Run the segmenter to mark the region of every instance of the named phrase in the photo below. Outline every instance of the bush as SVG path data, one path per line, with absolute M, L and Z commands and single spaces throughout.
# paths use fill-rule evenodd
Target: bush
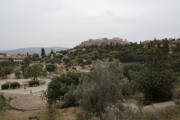
M 50 105 L 54 103 L 58 100 L 62 100 L 60 99 L 65 96 L 63 95 L 68 92 L 68 88 L 67 85 L 61 82 L 60 77 L 55 77 L 55 79 L 54 77 L 50 83 L 49 83 L 46 96 L 48 104 L 50 104 Z
M 131 63 L 133 64 L 128 64 L 124 65 L 123 69 L 123 73 L 130 81 L 132 79 L 130 73 L 131 71 L 136 72 L 140 71 L 144 68 L 143 65 L 135 63 Z
M 56 68 L 57 67 L 53 64 L 50 64 L 46 65 L 46 68 L 48 72 L 54 72 Z
M 64 95 L 64 107 L 67 107 L 74 106 L 78 105 L 75 93 L 74 94 L 74 89 L 70 89 L 72 90 L 68 90 L 70 91 Z
M 149 68 L 142 71 L 137 75 L 140 76 L 138 82 L 139 90 L 144 93 L 144 103 L 147 104 L 151 103 L 152 102 L 160 102 L 170 100 L 172 97 L 172 91 L 174 87 L 175 79 L 171 71 L 165 70 L 153 70 Z
M 79 78 L 80 74 L 71 72 L 67 72 L 69 73 L 63 74 L 59 77 L 54 77 L 50 83 L 49 83 L 46 95 L 47 101 L 50 105 L 56 102 L 56 101 L 64 99 L 65 94 L 69 92 L 71 84 L 72 85 L 78 85 L 79 83 Z M 66 100 L 72 96 L 67 95 L 66 98 L 67 98 Z
M 20 88 L 20 84 L 17 82 L 12 82 L 14 83 L 10 83 L 10 88 L 13 89 Z
M 1 86 L 2 91 L 3 90 L 11 88 L 10 87 L 10 83 L 6 83 L 2 85 Z
M 12 83 L 6 83 L 2 85 L 1 86 L 2 90 L 9 89 L 11 88 L 12 89 L 20 88 L 20 84 L 18 82 L 14 82 Z
M 29 86 L 32 87 L 39 86 L 40 84 L 38 80 L 31 80 L 33 81 L 29 81 Z

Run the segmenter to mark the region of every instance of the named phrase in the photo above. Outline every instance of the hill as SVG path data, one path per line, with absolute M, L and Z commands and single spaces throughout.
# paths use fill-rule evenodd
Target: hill
M 166 59 L 168 59 L 173 57 L 176 56 L 179 58 L 180 50 L 180 39 L 170 39 L 154 40 L 144 41 L 139 43 L 133 42 L 129 42 L 125 40 L 121 39 L 117 40 L 109 39 L 96 39 L 94 40 L 90 40 L 83 42 L 79 45 L 72 49 L 69 49 L 64 51 L 60 51 L 60 52 L 64 57 L 61 62 L 64 62 L 67 66 L 80 65 L 86 65 L 90 64 L 94 61 L 100 60 L 104 61 L 108 60 L 109 61 L 118 60 L 121 62 L 129 63 L 134 62 L 139 62 L 143 63 L 153 59 L 155 52 L 152 51 L 157 51 L 161 52 L 159 54 L 163 55 L 168 54 L 169 58 Z
M 98 39 L 90 39 L 81 43 L 79 46 L 83 47 L 92 46 L 103 46 L 112 45 L 113 46 L 121 44 L 121 45 L 126 44 L 128 44 L 128 41 L 125 39 L 120 38 L 116 37 L 111 39 L 106 38 Z
M 32 54 L 36 53 L 40 54 L 41 52 L 41 47 L 30 47 L 28 48 L 22 48 L 11 50 L 0 50 L 1 53 L 12 54 L 26 54 L 27 53 Z M 46 53 L 50 53 L 51 50 L 55 51 L 59 51 L 68 49 L 69 48 L 57 47 L 46 47 L 44 48 L 46 52 Z

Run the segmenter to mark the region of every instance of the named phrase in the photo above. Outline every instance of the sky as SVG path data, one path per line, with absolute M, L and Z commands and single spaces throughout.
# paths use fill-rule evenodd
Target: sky
M 30 47 L 41 47 L 58 46 L 71 48 L 88 39 L 120 37 L 129 40 L 127 41 L 137 42 L 145 40 L 151 40 L 155 38 L 180 38 L 180 0 L 0 0 L 0 50 L 5 50 L 10 49 Z

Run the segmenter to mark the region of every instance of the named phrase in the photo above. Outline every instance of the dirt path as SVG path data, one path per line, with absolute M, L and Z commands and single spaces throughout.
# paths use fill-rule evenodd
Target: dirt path
M 45 82 L 45 84 L 37 87 L 28 87 L 25 89 L 22 87 L 19 89 L 2 90 L 0 90 L 0 93 L 5 93 L 3 94 L 7 93 L 20 94 L 26 95 L 27 94 L 34 94 L 40 92 L 42 92 L 46 90 L 49 82 L 50 82 L 50 79 L 41 79 L 39 80 Z M 20 83 L 21 85 L 26 84 L 27 84 L 28 81 L 30 81 L 30 79 L 10 79 L 6 80 L 1 80 L 0 82 L 0 86 L 6 82 L 14 82 L 16 81 Z
M 138 106 L 137 103 L 136 103 L 133 101 L 129 101 L 125 103 L 122 104 L 125 106 L 131 108 L 134 112 L 138 112 L 141 108 L 142 112 L 151 112 L 156 110 L 160 110 L 165 108 L 174 106 L 177 105 L 173 102 L 175 101 L 170 101 L 159 103 L 155 103 L 150 105 L 142 106 Z
M 21 110 L 29 111 L 34 110 L 38 110 L 43 109 L 46 105 L 46 101 L 43 100 L 42 97 L 43 92 L 47 89 L 48 84 L 50 81 L 50 79 L 41 79 L 39 80 L 43 82 L 46 83 L 42 85 L 37 87 L 28 87 L 25 89 L 22 87 L 18 89 L 2 90 L 0 90 L 0 93 L 4 93 L 3 94 L 8 102 L 14 109 Z M 27 83 L 31 79 L 9 79 L 5 80 L 1 80 L 0 82 L 0 85 L 8 81 L 9 82 L 13 82 L 17 81 L 18 82 L 22 85 Z

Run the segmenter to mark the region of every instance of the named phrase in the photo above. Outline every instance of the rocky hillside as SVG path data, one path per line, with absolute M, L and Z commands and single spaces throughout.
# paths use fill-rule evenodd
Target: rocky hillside
M 126 39 L 116 38 L 109 39 L 107 38 L 104 38 L 100 39 L 90 39 L 81 43 L 79 46 L 84 47 L 96 45 L 94 46 L 103 46 L 112 45 L 113 46 L 123 44 L 128 44 L 128 41 Z

